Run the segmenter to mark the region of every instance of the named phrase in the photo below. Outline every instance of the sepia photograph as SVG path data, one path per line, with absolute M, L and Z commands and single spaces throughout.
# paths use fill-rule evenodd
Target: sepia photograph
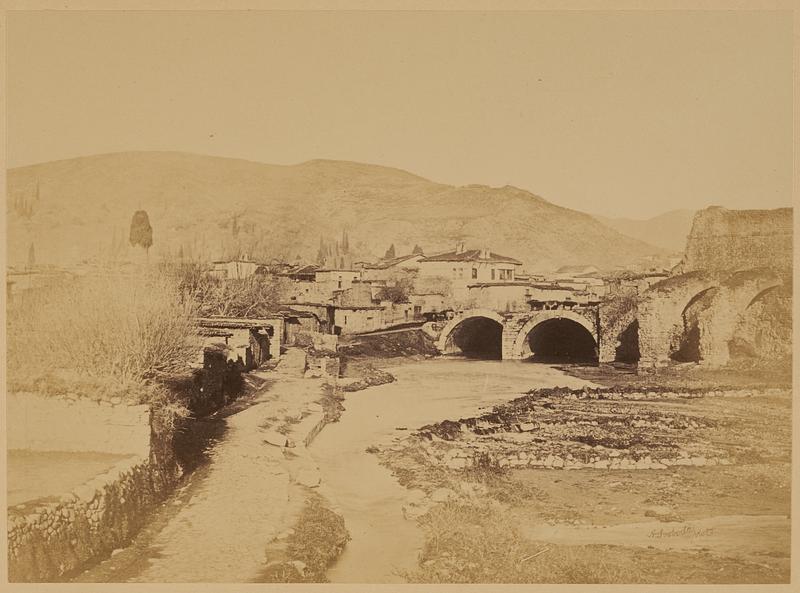
M 189 583 L 210 591 L 238 585 L 290 591 L 313 584 L 348 586 L 521 585 L 791 585 L 794 100 L 794 12 L 786 9 L 573 10 L 461 8 L 456 1 L 443 10 L 206 8 L 93 10 L 56 5 L 5 11 L 5 413 L 5 584 L 11 590 L 112 590 L 117 583 L 132 591 Z

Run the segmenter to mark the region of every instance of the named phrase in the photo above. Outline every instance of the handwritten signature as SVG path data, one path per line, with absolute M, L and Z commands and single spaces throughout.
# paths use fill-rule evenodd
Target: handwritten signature
M 663 528 L 651 530 L 648 536 L 650 538 L 656 539 L 682 537 L 695 538 L 713 536 L 714 528 L 698 528 L 690 525 L 686 525 L 679 528 L 665 529 Z

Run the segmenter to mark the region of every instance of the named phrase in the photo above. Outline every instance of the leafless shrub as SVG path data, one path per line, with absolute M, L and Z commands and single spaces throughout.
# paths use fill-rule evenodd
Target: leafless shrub
M 56 375 L 110 380 L 119 385 L 139 384 L 186 369 L 189 362 L 199 355 L 199 342 L 194 326 L 195 306 L 191 301 L 181 300 L 176 286 L 168 280 L 152 274 L 77 278 L 30 290 L 16 296 L 8 307 L 8 370 L 11 383 L 29 383 L 43 376 Z
M 200 315 L 207 316 L 258 317 L 270 316 L 279 307 L 287 292 L 287 280 L 269 275 L 256 274 L 244 279 L 223 279 L 214 277 L 200 264 L 182 263 L 184 264 L 166 264 L 161 268 L 161 272 L 175 281 L 182 298 L 194 302 Z

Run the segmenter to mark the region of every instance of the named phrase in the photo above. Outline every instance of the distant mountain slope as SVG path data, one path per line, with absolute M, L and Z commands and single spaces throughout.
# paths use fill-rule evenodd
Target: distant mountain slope
M 686 241 L 690 231 L 696 210 L 683 209 L 670 211 L 650 219 L 642 220 L 623 218 L 611 218 L 595 215 L 595 218 L 605 225 L 623 234 L 673 252 L 682 252 L 686 246 Z
M 207 260 L 245 252 L 257 259 L 314 260 L 321 238 L 338 238 L 347 227 L 351 251 L 362 257 L 381 256 L 392 242 L 399 254 L 408 253 L 418 243 L 429 253 L 452 249 L 459 240 L 474 248 L 484 247 L 521 260 L 531 269 L 550 269 L 566 264 L 592 264 L 606 268 L 630 263 L 644 256 L 663 254 L 663 250 L 619 233 L 586 214 L 557 206 L 529 192 L 512 187 L 495 188 L 479 185 L 456 187 L 432 182 L 401 170 L 360 163 L 318 160 L 291 166 L 279 166 L 225 158 L 166 152 L 134 152 L 91 156 L 12 169 L 8 172 L 9 264 L 24 266 L 32 243 L 37 263 L 69 264 L 87 258 L 107 259 L 112 252 L 125 258 L 132 250 L 127 243 L 129 224 L 135 210 L 147 210 L 155 237 L 150 257 L 183 252 L 184 256 Z

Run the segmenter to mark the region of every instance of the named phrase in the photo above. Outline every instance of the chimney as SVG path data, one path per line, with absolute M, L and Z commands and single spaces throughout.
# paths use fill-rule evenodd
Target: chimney
M 484 247 L 481 251 L 480 256 L 481 259 L 487 259 L 487 261 L 490 257 L 490 251 L 489 249 Z
M 456 254 L 460 254 L 464 252 L 465 250 L 464 242 L 462 241 L 458 241 L 456 247 Z

